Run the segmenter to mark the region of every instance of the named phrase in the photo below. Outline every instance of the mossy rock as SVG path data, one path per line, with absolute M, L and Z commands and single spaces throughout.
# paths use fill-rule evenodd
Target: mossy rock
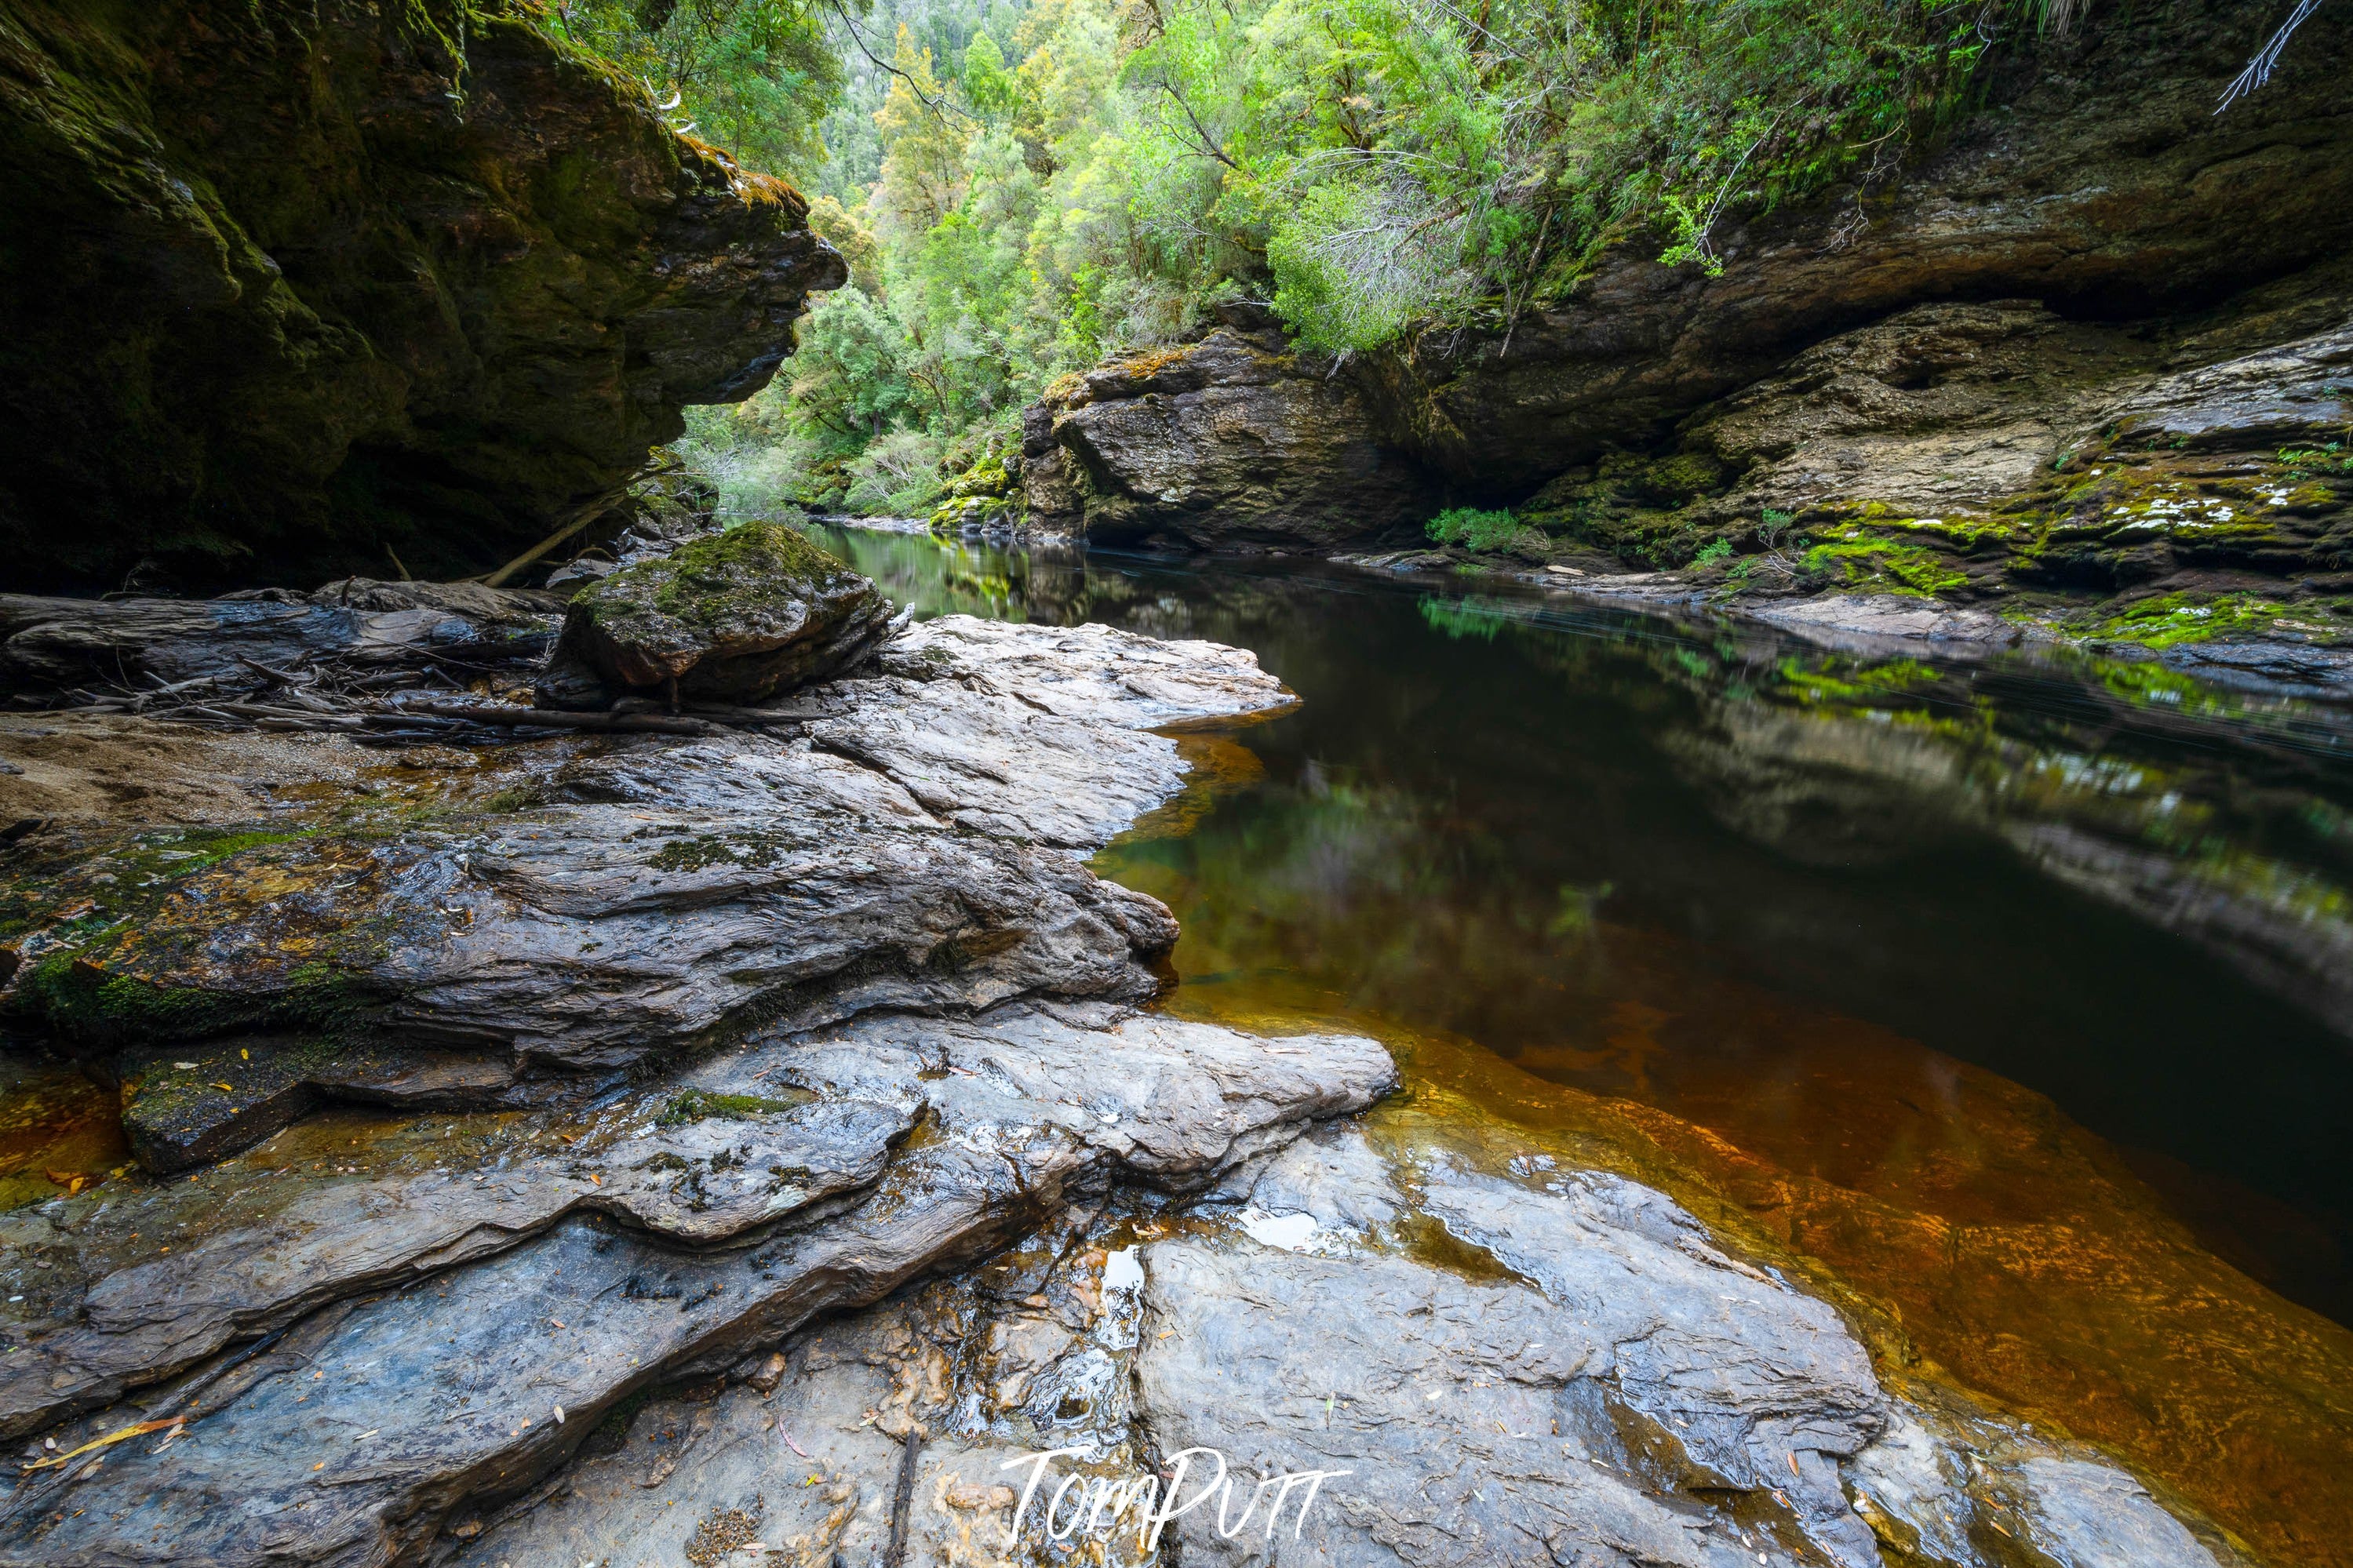
M 893 607 L 872 582 L 786 526 L 756 521 L 691 542 L 666 556 L 628 566 L 583 589 L 572 602 L 542 700 L 560 700 L 588 689 L 578 677 L 590 674 L 608 696 L 645 693 L 723 702 L 756 702 L 786 689 L 841 673 L 861 660 L 886 636 Z

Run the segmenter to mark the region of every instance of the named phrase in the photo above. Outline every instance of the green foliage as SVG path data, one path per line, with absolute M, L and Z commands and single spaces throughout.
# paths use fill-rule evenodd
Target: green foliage
M 1440 512 L 1425 525 L 1428 537 L 1440 544 L 1458 544 L 1474 551 L 1483 552 L 1504 549 L 1516 541 L 1523 529 L 1509 510 L 1487 510 L 1455 507 Z
M 826 18 L 807 0 L 564 0 L 550 21 L 681 102 L 673 115 L 816 190 L 812 220 L 850 259 L 854 286 L 813 309 L 786 385 L 763 409 L 702 418 L 689 455 L 755 510 L 758 496 L 907 510 L 928 494 L 907 464 L 1004 429 L 1053 379 L 1107 354 L 1176 342 L 1229 297 L 1267 300 L 1307 347 L 1360 353 L 1430 324 L 1481 319 L 1498 325 L 1573 286 L 1608 246 L 1633 242 L 1712 272 L 1725 223 L 1847 182 L 1867 193 L 1960 113 L 1990 43 L 2039 19 L 2038 0 L 1512 0 L 1466 9 L 1438 0 L 884 0 Z M 1662 474 L 1678 490 L 1715 482 Z
M 1699 550 L 1693 558 L 1693 565 L 1706 566 L 1725 560 L 1733 554 L 1733 546 L 1730 540 L 1719 537 Z
M 841 91 L 845 80 L 838 55 L 828 46 L 822 8 L 804 0 L 555 0 L 545 14 L 547 26 L 633 75 L 654 95 L 672 127 L 725 147 L 754 167 L 797 174 L 815 167 L 825 158 L 818 124 Z

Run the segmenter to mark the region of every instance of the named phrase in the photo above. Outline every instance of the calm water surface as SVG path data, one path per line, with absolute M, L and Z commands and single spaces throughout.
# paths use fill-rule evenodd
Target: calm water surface
M 2211 1250 L 2295 1301 L 2353 1322 L 2353 722 L 2323 710 L 2190 688 L 2147 666 L 1862 658 L 1757 631 L 1595 609 L 1557 596 L 1394 584 L 1303 562 L 1174 562 L 1100 552 L 1060 562 L 911 537 L 823 529 L 825 540 L 921 611 L 1121 626 L 1250 647 L 1304 700 L 1296 713 L 1215 740 L 1188 740 L 1206 787 L 1096 862 L 1103 874 L 1163 897 L 1184 921 L 1172 1007 L 1203 1016 L 1325 1016 L 1493 1055 L 1545 1081 L 1655 1106 L 1716 1131 L 1788 1172 L 1920 1205 L 1937 1185 L 1951 1207 L 1955 1139 L 1970 1147 L 1972 1204 L 2031 1207 L 2063 1166 L 1986 1157 L 1983 1142 L 2014 1135 L 2040 1094 Z

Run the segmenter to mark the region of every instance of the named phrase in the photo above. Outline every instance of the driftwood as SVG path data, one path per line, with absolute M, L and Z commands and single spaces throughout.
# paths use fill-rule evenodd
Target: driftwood
M 754 726 L 768 724 L 805 722 L 828 716 L 823 710 L 812 707 L 783 709 L 770 709 L 721 704 L 686 703 L 676 711 L 686 716 L 711 720 L 723 724 Z M 617 714 L 668 713 L 671 711 L 666 705 L 650 699 L 625 698 L 615 703 L 611 711 Z
M 419 714 L 502 727 L 565 729 L 705 736 L 725 732 L 726 726 L 705 719 L 646 713 L 586 712 L 514 707 L 487 707 L 439 702 L 409 702 L 385 711 L 380 716 L 403 718 Z

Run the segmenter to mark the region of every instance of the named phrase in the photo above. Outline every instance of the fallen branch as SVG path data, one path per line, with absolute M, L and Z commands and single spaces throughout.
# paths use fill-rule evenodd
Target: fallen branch
M 142 1435 L 185 1424 L 191 1417 L 185 1415 L 133 1424 L 68 1451 L 23 1465 L 22 1469 L 27 1473 L 60 1466 L 79 1456 Z
M 725 726 L 702 719 L 650 714 L 588 712 L 506 707 L 493 708 L 450 703 L 412 703 L 400 705 L 385 716 L 425 714 L 501 727 L 566 729 L 707 736 L 725 733 Z
M 681 716 L 709 720 L 730 725 L 756 725 L 775 723 L 805 722 L 827 717 L 824 711 L 817 708 L 771 709 L 719 704 L 685 704 L 681 710 Z M 617 715 L 667 713 L 667 710 L 649 699 L 622 699 L 611 710 Z

